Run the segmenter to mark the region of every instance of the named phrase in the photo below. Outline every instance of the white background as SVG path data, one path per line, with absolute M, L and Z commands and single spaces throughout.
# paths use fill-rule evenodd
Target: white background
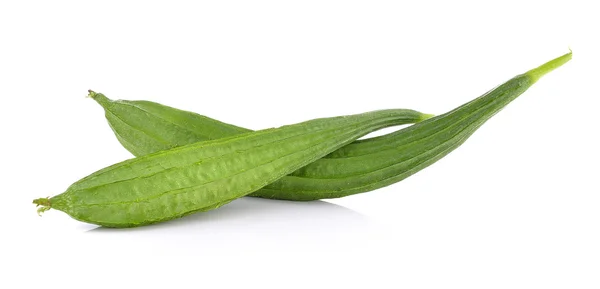
M 600 288 L 600 192 L 598 184 L 598 87 L 599 76 L 598 9 L 581 1 L 302 1 L 93 1 L 0 1 L 1 190 L 0 288 L 122 288 L 131 287 L 192 288 L 248 287 L 252 288 Z M 571 46 L 574 60 L 547 76 L 482 127 L 464 145 L 434 165 L 397 184 L 376 191 L 341 199 L 304 203 L 272 201 L 245 198 L 217 210 L 158 225 L 128 230 L 97 229 L 53 210 L 38 218 L 30 200 L 61 193 L 69 184 L 101 168 L 131 157 L 116 141 L 97 104 L 84 97 L 90 88 L 116 99 L 146 99 L 189 110 L 255 130 L 312 119 L 386 108 L 411 108 L 438 115 L 480 95 L 513 76 L 567 52 Z

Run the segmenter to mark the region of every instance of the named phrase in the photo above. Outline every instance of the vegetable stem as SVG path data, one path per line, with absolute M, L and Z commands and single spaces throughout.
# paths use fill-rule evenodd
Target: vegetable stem
M 537 82 L 541 77 L 568 62 L 572 57 L 572 51 L 563 55 L 554 59 L 549 61 L 542 65 L 525 73 L 527 75 L 532 79 L 533 83 Z

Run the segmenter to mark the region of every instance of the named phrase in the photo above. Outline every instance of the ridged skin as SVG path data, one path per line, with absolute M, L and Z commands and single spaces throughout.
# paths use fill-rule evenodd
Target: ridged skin
M 212 140 L 248 132 L 252 130 L 235 126 L 200 115 L 147 101 L 113 101 L 100 94 L 91 93 L 92 98 L 105 108 L 105 116 L 114 133 L 123 146 L 136 156 L 140 156 L 201 141 Z
M 374 130 L 398 124 L 399 119 L 413 118 L 419 112 L 398 109 L 378 111 L 348 116 L 318 119 L 278 128 L 246 133 L 210 141 L 200 142 L 154 153 L 119 163 L 96 172 L 71 185 L 66 192 L 50 199 L 51 207 L 65 212 L 75 219 L 108 227 L 134 227 L 169 220 L 195 212 L 213 209 L 230 201 L 253 192 Z
M 342 197 L 358 193 L 366 192 L 398 182 L 437 161 L 458 147 L 486 121 L 521 94 L 544 74 L 561 65 L 572 57 L 569 53 L 524 74 L 517 76 L 480 97 L 469 102 L 449 112 L 387 135 L 370 139 L 355 141 L 255 192 L 249 196 L 268 198 L 302 201 Z M 122 134 L 127 137 L 127 142 L 135 144 L 135 148 L 128 148 L 135 156 L 141 156 L 135 151 L 152 151 L 150 145 L 142 138 L 138 138 L 136 133 L 123 133 L 111 123 L 116 135 Z M 147 123 L 151 123 L 156 119 L 165 119 L 173 112 L 182 112 L 173 108 L 152 103 L 156 107 L 161 107 L 160 111 L 156 110 L 151 114 L 143 114 Z M 204 125 L 209 119 L 205 117 L 197 118 L 192 116 L 187 119 L 200 135 L 204 132 Z M 137 102 L 119 101 L 114 106 L 128 104 L 130 109 L 121 111 L 133 113 Z M 112 102 L 101 96 L 103 100 L 99 102 L 109 114 L 114 108 L 108 105 Z M 207 132 L 219 131 L 219 123 L 211 123 L 205 127 Z M 183 141 L 173 137 L 173 142 L 198 141 L 205 140 L 200 138 L 189 138 L 189 133 Z M 147 126 L 142 126 L 149 134 L 160 133 Z M 233 133 L 224 125 L 223 134 Z
M 357 151 L 352 149 L 345 151 L 346 154 L 335 155 L 320 159 L 293 173 L 285 183 L 277 181 L 254 194 L 271 198 L 288 198 L 291 194 L 293 199 L 334 198 L 374 190 L 398 182 L 432 164 L 458 147 L 486 121 L 528 88 L 531 84 L 530 78 L 525 75 L 516 77 L 485 95 L 462 106 L 455 110 L 372 141 L 387 147 L 378 151 L 364 150 Z M 332 167 L 338 167 L 334 175 L 330 173 Z M 315 173 L 320 177 L 315 179 Z
M 355 142 L 339 149 L 324 158 L 306 166 L 287 177 L 285 182 L 278 181 L 255 193 L 255 196 L 273 198 L 301 200 L 342 197 L 353 194 L 365 192 L 386 186 L 402 180 L 439 160 L 458 147 L 482 125 L 489 119 L 520 95 L 547 73 L 559 67 L 570 60 L 573 55 L 569 52 L 521 75 L 515 77 L 477 98 L 449 112 L 387 135 L 376 138 Z
M 136 101 L 118 100 L 114 101 L 99 93 L 95 93 L 91 95 L 104 109 L 108 122 L 120 143 L 134 155 L 139 157 L 151 153 L 179 146 L 207 140 L 212 140 L 250 132 L 251 130 L 234 126 L 191 112 L 185 111 L 148 101 Z M 406 110 L 406 117 L 394 119 L 394 126 L 419 122 L 432 116 L 411 110 Z M 273 198 L 291 200 L 317 200 L 318 196 L 312 197 L 304 195 L 300 196 L 295 193 L 280 192 Z M 360 144 L 356 145 L 359 151 L 365 146 L 375 150 L 378 145 L 383 145 L 385 141 L 380 142 Z M 250 196 L 269 198 L 269 196 L 261 192 L 250 194 Z M 294 187 L 286 184 L 288 177 L 283 177 L 280 181 L 286 187 Z M 319 178 L 318 173 L 314 178 Z M 332 168 L 334 172 L 338 168 Z M 356 144 L 362 141 L 355 141 Z

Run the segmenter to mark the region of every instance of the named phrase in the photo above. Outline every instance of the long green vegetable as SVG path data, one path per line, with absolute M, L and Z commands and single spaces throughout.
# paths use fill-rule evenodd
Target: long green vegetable
M 35 204 L 42 206 L 40 212 L 52 208 L 65 212 L 77 220 L 109 227 L 134 227 L 169 220 L 196 212 L 210 210 L 253 192 L 351 142 L 373 130 L 398 124 L 411 115 L 410 120 L 421 113 L 414 111 L 398 109 L 378 111 L 347 116 L 317 119 L 273 129 L 261 130 L 210 141 L 200 142 L 154 153 L 122 162 L 98 171 L 73 184 L 63 193 L 49 199 L 43 198 L 34 200 Z
M 336 198 L 369 191 L 395 183 L 415 173 L 433 163 L 449 153 L 461 144 L 482 124 L 528 88 L 544 74 L 559 66 L 571 58 L 571 52 L 524 74 L 517 76 L 482 96 L 461 106 L 450 112 L 387 135 L 367 140 L 356 141 L 302 168 L 255 192 L 250 196 L 291 200 L 313 200 L 327 198 Z M 90 94 L 104 109 L 108 122 L 121 143 L 132 153 L 137 156 L 181 145 L 243 133 L 249 130 L 224 123 L 193 113 L 146 101 L 113 101 L 100 94 Z
M 305 195 L 328 197 L 365 191 L 395 182 L 431 164 L 457 147 L 488 119 L 530 87 L 542 76 L 570 60 L 571 52 L 523 74 L 515 77 L 480 97 L 445 114 L 427 120 L 392 134 L 342 147 L 372 130 L 395 124 L 406 115 L 407 110 L 387 110 L 343 117 L 312 120 L 299 124 L 247 133 L 210 141 L 200 142 L 154 153 L 122 162 L 94 173 L 70 186 L 66 192 L 50 199 L 44 198 L 34 200 L 40 212 L 53 208 L 63 211 L 78 220 L 110 227 L 132 227 L 168 220 L 196 212 L 209 210 L 262 188 L 263 196 L 276 197 L 280 194 L 293 199 L 303 199 Z M 294 190 L 274 181 L 293 172 L 290 181 Z M 359 164 L 340 168 L 338 163 L 349 160 Z M 329 154 L 328 158 L 314 161 Z M 314 175 L 322 177 L 315 180 Z

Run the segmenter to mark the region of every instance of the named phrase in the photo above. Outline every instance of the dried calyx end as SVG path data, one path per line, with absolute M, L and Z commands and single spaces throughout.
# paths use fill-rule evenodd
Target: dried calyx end
M 89 91 L 88 89 L 88 93 L 87 97 L 92 98 L 93 98 L 98 94 L 90 89 Z
M 37 209 L 37 213 L 41 216 L 41 212 L 42 213 L 50 209 L 51 209 L 51 203 L 49 198 L 40 198 L 33 200 L 33 204 L 36 204 L 36 207 L 41 207 Z
M 88 90 L 88 97 L 93 99 L 101 105 L 101 106 L 106 107 L 106 105 L 110 104 L 111 102 L 111 100 L 101 93 L 97 93 L 91 90 Z

